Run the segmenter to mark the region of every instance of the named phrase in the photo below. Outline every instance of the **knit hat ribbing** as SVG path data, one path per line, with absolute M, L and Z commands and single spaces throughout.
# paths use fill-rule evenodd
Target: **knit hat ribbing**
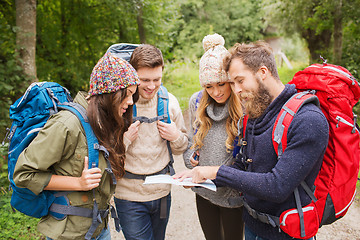
M 100 59 L 93 69 L 91 74 L 90 81 L 90 87 L 89 94 L 90 96 L 102 94 L 115 92 L 121 89 L 127 88 L 128 86 L 135 85 L 139 84 L 140 81 L 135 69 L 125 60 L 121 58 L 117 57 L 113 54 L 108 52 Z
M 224 46 L 225 42 L 224 38 L 220 35 L 215 33 L 215 34 L 205 36 L 203 39 L 203 47 L 205 51 L 204 55 L 201 57 L 199 65 L 199 80 L 202 87 L 204 87 L 208 84 L 221 82 L 225 82 L 229 80 L 228 74 L 224 71 L 222 66 L 223 64 L 223 59 L 228 52 Z

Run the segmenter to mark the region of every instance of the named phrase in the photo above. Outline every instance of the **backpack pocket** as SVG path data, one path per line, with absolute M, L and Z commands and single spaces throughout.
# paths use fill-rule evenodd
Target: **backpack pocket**
M 319 218 L 317 210 L 314 202 L 312 201 L 310 204 L 302 208 L 303 214 L 304 233 L 303 231 L 302 233 L 300 216 L 298 211 L 296 208 L 285 211 L 280 215 L 280 227 L 282 231 L 283 231 L 292 237 L 300 239 L 308 239 L 316 235 L 318 231 L 319 227 Z

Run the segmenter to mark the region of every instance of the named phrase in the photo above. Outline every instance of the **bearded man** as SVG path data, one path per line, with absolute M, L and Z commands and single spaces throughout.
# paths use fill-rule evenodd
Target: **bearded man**
M 304 105 L 297 113 L 293 119 L 287 133 L 287 147 L 279 159 L 275 151 L 272 140 L 272 132 L 275 121 L 283 105 L 297 92 L 295 85 L 283 84 L 280 80 L 277 70 L 275 58 L 269 45 L 264 42 L 257 42 L 248 44 L 237 44 L 230 50 L 230 54 L 224 61 L 224 67 L 231 79 L 233 91 L 238 94 L 243 102 L 248 119 L 246 127 L 242 155 L 232 166 L 226 166 L 196 167 L 190 171 L 177 174 L 175 178 L 183 179 L 187 177 L 192 177 L 194 182 L 202 182 L 207 179 L 212 179 L 217 186 L 227 186 L 238 190 L 243 193 L 244 199 L 248 207 L 243 216 L 245 224 L 245 240 L 294 239 L 282 231 L 270 221 L 266 223 L 257 213 L 262 213 L 278 217 L 286 210 L 296 208 L 294 190 L 298 189 L 302 207 L 308 205 L 311 201 L 310 197 L 300 185 L 303 181 L 309 186 L 313 186 L 316 177 L 320 169 L 323 156 L 327 146 L 328 138 L 328 123 L 322 112 L 315 104 L 309 103 Z

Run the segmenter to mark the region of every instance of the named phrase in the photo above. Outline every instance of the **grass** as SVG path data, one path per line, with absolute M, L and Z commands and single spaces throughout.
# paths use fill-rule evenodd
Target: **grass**
M 170 92 L 175 95 L 179 102 L 180 106 L 183 111 L 188 108 L 188 102 L 192 94 L 202 89 L 200 85 L 198 76 L 199 76 L 198 66 L 196 63 L 188 61 L 189 62 L 180 62 L 170 63 L 165 66 L 164 77 L 163 79 L 164 85 L 168 90 Z
M 16 211 L 14 212 L 11 207 L 10 203 L 11 193 L 6 191 L 2 188 L 0 195 L 0 230 L 1 228 L 0 235 L 0 239 L 19 240 L 40 239 L 42 240 L 46 238 L 38 232 L 36 227 L 39 220 L 35 218 L 29 217 L 21 213 Z

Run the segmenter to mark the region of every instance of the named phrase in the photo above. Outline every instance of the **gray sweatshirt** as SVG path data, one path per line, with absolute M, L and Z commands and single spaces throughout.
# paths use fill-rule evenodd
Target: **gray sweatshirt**
M 206 113 L 213 120 L 212 126 L 203 140 L 204 145 L 199 151 L 199 166 L 210 166 L 231 165 L 234 160 L 231 153 L 226 152 L 226 148 L 225 143 L 227 138 L 226 127 L 226 120 L 229 115 L 228 108 L 228 101 L 223 105 L 210 104 L 206 109 Z M 235 205 L 230 205 L 228 201 L 229 198 L 239 197 L 240 192 L 236 190 L 226 187 L 218 187 L 216 192 L 200 187 L 195 187 L 191 189 L 197 194 L 213 203 L 213 204 L 224 207 L 232 208 L 241 206 L 241 204 Z M 191 126 L 188 132 L 189 138 L 189 144 L 187 149 L 183 155 L 184 161 L 187 168 L 193 168 L 190 163 L 190 159 L 195 150 L 190 148 L 193 143 L 194 130 L 192 125 L 194 124 L 196 108 L 195 107 L 197 97 L 199 93 L 198 91 L 191 96 L 189 103 L 189 118 Z

